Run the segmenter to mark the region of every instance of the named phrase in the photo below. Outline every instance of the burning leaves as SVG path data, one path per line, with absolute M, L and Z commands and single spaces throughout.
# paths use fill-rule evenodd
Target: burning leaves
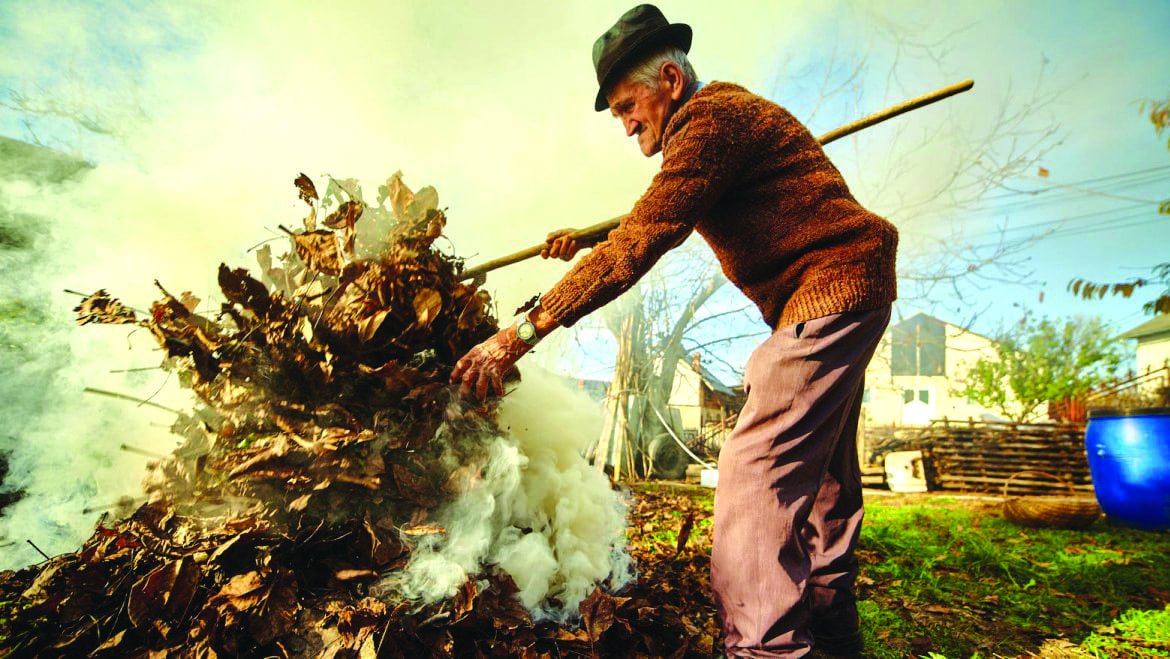
M 121 522 L 105 520 L 80 550 L 0 579 L 0 654 L 141 656 L 181 653 L 185 656 L 519 656 L 704 656 L 696 627 L 653 588 L 615 598 L 599 588 L 580 607 L 585 628 L 574 631 L 535 621 L 517 598 L 520 589 L 508 574 L 492 570 L 468 577 L 451 598 L 431 604 L 405 598 L 394 584 L 416 547 L 448 532 L 429 517 L 439 504 L 479 481 L 476 438 L 499 435 L 493 405 L 468 409 L 445 381 L 456 358 L 497 330 L 486 293 L 457 280 L 462 263 L 433 249 L 447 221 L 432 187 L 413 193 L 395 173 L 379 191 L 378 206 L 363 203 L 357 182 L 331 180 L 323 201 L 307 175 L 294 180 L 299 198 L 311 208 L 303 232 L 290 232 L 290 251 L 276 258 L 267 246 L 257 253 L 260 277 L 222 264 L 217 279 L 225 301 L 215 315 L 198 314 L 199 301 L 188 294 L 176 298 L 165 290 L 142 319 L 100 290 L 78 306 L 78 323 L 136 323 L 149 330 L 167 355 L 167 362 L 205 405 L 193 416 L 181 416 L 173 428 L 185 441 L 171 456 L 155 465 L 145 487 L 150 501 Z M 465 448 L 440 447 L 439 436 L 464 438 Z M 317 216 L 333 205 L 318 229 Z

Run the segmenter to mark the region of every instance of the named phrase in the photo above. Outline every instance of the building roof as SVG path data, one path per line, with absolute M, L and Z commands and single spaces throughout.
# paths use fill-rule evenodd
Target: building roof
M 980 337 L 994 342 L 994 339 L 978 333 L 970 329 L 940 319 L 924 312 L 918 312 L 896 323 L 891 323 L 888 329 L 892 329 L 898 327 L 913 327 L 914 325 L 928 320 L 941 325 L 955 328 L 967 334 Z
M 1154 335 L 1170 332 L 1170 314 L 1161 314 L 1138 326 L 1120 335 L 1118 338 L 1123 339 L 1139 339 Z
M 714 390 L 732 397 L 736 395 L 734 391 L 725 385 L 701 364 L 700 365 L 700 374 L 705 383 Z
M 729 396 L 736 396 L 737 394 L 729 387 L 725 385 L 700 362 L 699 367 L 696 371 L 693 359 L 684 357 L 679 359 L 680 366 L 684 367 L 693 372 L 697 372 L 701 379 L 710 389 Z

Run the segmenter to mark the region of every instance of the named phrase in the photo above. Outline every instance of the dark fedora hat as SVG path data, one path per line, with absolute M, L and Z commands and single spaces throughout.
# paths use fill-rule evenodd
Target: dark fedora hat
M 601 111 L 610 107 L 605 92 L 616 76 L 623 74 L 626 68 L 636 62 L 636 58 L 659 46 L 672 45 L 679 47 L 684 52 L 689 52 L 693 33 L 689 25 L 669 22 L 658 8 L 649 4 L 642 4 L 631 9 L 621 16 L 615 24 L 594 42 L 592 55 L 599 88 L 595 103 L 595 110 Z

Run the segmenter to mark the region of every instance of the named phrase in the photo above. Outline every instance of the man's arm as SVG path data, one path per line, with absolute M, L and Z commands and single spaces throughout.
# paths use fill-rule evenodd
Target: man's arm
M 692 101 L 683 107 L 673 120 L 669 143 L 665 146 L 662 168 L 631 214 L 550 290 L 528 316 L 542 338 L 559 326 L 571 326 L 581 317 L 611 301 L 634 284 L 667 251 L 681 242 L 693 229 L 700 216 L 713 206 L 726 190 L 750 148 L 750 141 L 742 138 L 741 117 L 722 114 L 716 103 Z M 502 375 L 532 347 L 520 338 L 513 323 L 460 358 L 451 374 L 451 383 L 459 382 L 464 396 L 474 391 L 482 401 L 490 392 L 503 393 Z
M 649 188 L 631 212 L 607 238 L 579 261 L 541 300 L 541 307 L 559 324 L 568 326 L 624 293 L 653 266 L 665 252 L 684 241 L 699 219 L 726 191 L 750 145 L 747 140 L 737 139 L 741 134 L 738 124 L 743 118 L 722 111 L 712 99 L 696 100 L 683 106 L 672 121 L 671 132 L 663 152 L 663 165 Z

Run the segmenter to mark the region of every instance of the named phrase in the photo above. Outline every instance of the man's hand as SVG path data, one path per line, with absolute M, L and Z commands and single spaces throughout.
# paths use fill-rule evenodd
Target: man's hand
M 514 325 L 509 325 L 487 340 L 471 349 L 465 356 L 458 361 L 450 377 L 451 383 L 461 382 L 460 392 L 464 396 L 468 396 L 474 387 L 476 398 L 484 401 L 491 392 L 502 396 L 504 392 L 502 377 L 531 347 L 517 336 Z
M 571 260 L 581 246 L 569 236 L 576 230 L 572 229 L 563 229 L 549 233 L 546 239 L 547 246 L 541 251 L 542 258 L 559 258 L 565 261 Z

